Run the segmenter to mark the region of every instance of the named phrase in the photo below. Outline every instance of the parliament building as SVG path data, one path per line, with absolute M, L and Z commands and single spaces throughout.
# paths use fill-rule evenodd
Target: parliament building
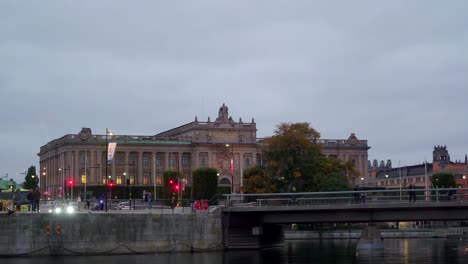
M 257 131 L 256 124 L 253 118 L 248 122 L 244 122 L 241 118 L 236 122 L 228 113 L 228 108 L 224 103 L 219 109 L 216 120 L 198 121 L 197 117 L 191 122 L 175 128 L 153 135 L 113 135 L 108 133 L 102 134 L 93 134 L 91 128 L 82 128 L 78 134 L 68 134 L 53 140 L 41 147 L 38 154 L 41 172 L 40 184 L 41 192 L 53 199 L 60 197 L 67 181 L 72 180 L 75 188 L 81 188 L 87 186 L 105 185 L 111 180 L 117 185 L 147 186 L 149 190 L 154 186 L 161 186 L 164 172 L 168 170 L 174 170 L 178 171 L 187 184 L 191 185 L 191 170 L 204 167 L 216 168 L 219 173 L 219 185 L 232 188 L 232 192 L 240 192 L 243 172 L 246 168 L 262 164 L 261 139 L 257 138 Z M 358 177 L 350 178 L 350 184 L 363 184 L 367 181 L 368 169 L 368 149 L 367 140 L 359 140 L 352 132 L 348 139 L 320 139 L 319 143 L 323 146 L 323 153 L 328 156 L 332 156 L 342 160 L 351 161 L 353 165 L 360 173 Z M 111 164 L 107 163 L 107 147 L 111 143 L 117 143 Z

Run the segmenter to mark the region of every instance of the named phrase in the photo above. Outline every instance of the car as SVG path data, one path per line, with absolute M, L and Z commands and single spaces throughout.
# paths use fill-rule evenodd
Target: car
M 113 209 L 116 210 L 130 210 L 131 208 L 129 204 L 129 202 L 119 202 L 117 206 Z

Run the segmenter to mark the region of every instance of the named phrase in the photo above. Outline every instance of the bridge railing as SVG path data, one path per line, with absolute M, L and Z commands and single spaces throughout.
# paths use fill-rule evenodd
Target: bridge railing
M 226 206 L 233 206 L 317 206 L 324 205 L 347 204 L 380 203 L 397 203 L 410 202 L 410 194 L 414 191 L 414 202 L 420 203 L 424 202 L 428 203 L 433 202 L 468 202 L 468 188 L 438 188 L 434 189 L 408 189 L 376 190 L 343 191 L 329 192 L 281 193 L 253 194 L 226 194 Z

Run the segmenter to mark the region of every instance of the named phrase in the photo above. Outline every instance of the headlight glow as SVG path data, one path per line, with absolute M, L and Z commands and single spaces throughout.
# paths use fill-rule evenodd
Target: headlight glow
M 71 206 L 67 206 L 66 210 L 68 214 L 69 213 L 70 214 L 74 212 L 74 208 Z
M 60 214 L 62 210 L 60 209 L 62 208 L 58 207 L 56 208 L 55 209 L 55 213 Z

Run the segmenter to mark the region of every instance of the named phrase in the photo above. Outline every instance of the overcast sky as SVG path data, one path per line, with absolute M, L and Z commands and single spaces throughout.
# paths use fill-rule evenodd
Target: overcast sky
M 117 134 L 152 135 L 192 121 L 196 115 L 200 121 L 216 117 L 221 104 L 225 102 L 234 120 L 256 120 L 259 137 L 270 136 L 280 122 L 308 122 L 321 133 L 323 139 L 344 139 L 354 132 L 359 139 L 368 139 L 369 159 L 392 160 L 393 164 L 410 165 L 432 160 L 433 145 L 447 145 L 452 160 L 463 159 L 468 150 L 468 1 L 393 0 L 389 1 L 220 1 L 10 1 L 0 1 L 0 173 L 22 181 L 25 175 L 17 175 L 31 165 L 38 166 L 39 147 L 65 134 L 78 133 L 82 127 L 90 127 L 95 134 L 104 134 L 107 127 Z

